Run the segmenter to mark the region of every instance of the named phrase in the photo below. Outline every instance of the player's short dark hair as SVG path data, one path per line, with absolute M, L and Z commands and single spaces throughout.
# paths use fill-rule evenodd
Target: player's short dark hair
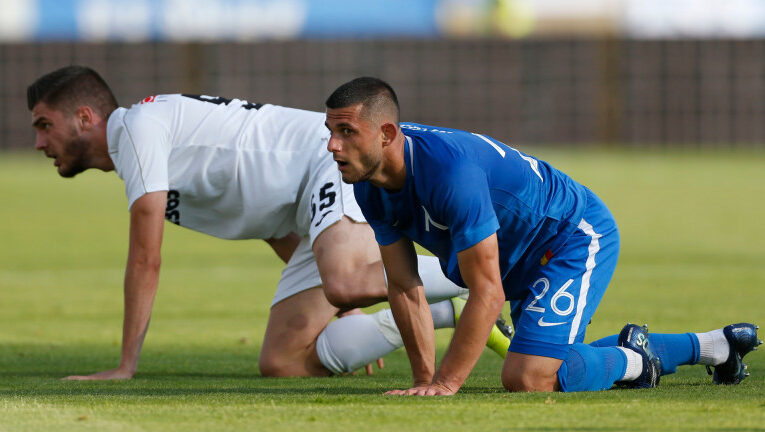
M 40 101 L 52 107 L 65 112 L 72 113 L 79 107 L 85 105 L 89 106 L 100 115 L 105 118 L 119 106 L 112 91 L 100 75 L 90 68 L 81 66 L 67 66 L 49 73 L 39 78 L 27 88 L 28 109 L 31 111 Z
M 332 109 L 344 108 L 361 103 L 365 112 L 373 115 L 385 110 L 389 110 L 394 116 L 395 122 L 398 123 L 400 109 L 398 100 L 395 92 L 391 86 L 383 80 L 372 77 L 360 77 L 346 83 L 337 88 L 329 97 L 325 103 L 326 107 Z

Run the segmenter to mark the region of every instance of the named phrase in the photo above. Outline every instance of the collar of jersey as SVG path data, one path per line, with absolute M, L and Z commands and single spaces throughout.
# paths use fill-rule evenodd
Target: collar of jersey
M 406 143 L 404 150 L 404 158 L 406 169 L 406 175 L 405 182 L 401 189 L 396 191 L 391 191 L 384 188 L 379 189 L 388 196 L 393 197 L 401 196 L 408 188 L 408 184 L 412 181 L 414 175 L 413 152 L 413 140 L 408 136 L 404 135 Z
M 405 135 L 406 143 L 405 158 L 405 164 L 408 160 L 409 163 L 407 164 L 412 177 L 414 176 L 414 162 L 413 145 L 413 141 L 411 137 Z

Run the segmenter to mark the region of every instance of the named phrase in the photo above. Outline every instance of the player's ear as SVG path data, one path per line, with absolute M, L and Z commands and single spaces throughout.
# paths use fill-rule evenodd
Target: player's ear
M 398 127 L 393 123 L 387 122 L 380 126 L 383 134 L 383 146 L 389 145 L 394 142 L 398 134 Z
M 79 107 L 76 111 L 76 115 L 77 121 L 79 125 L 82 130 L 88 130 L 94 126 L 97 122 L 100 117 L 98 116 L 92 108 L 86 105 L 84 105 Z

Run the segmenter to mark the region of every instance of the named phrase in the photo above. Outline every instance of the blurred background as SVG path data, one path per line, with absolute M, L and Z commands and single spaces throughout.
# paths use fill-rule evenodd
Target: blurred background
M 164 234 L 161 283 L 139 372 L 149 379 L 74 388 L 53 378 L 108 369 L 119 363 L 122 311 L 122 287 L 129 221 L 122 180 L 90 169 L 72 181 L 60 181 L 51 161 L 32 149 L 34 137 L 25 88 L 40 75 L 69 64 L 89 65 L 105 76 L 123 107 L 156 93 L 200 93 L 323 111 L 325 99 L 338 85 L 360 75 L 378 76 L 392 83 L 401 100 L 403 120 L 486 133 L 552 163 L 604 198 L 619 224 L 622 247 L 616 273 L 588 331 L 588 341 L 614 333 L 627 322 L 648 323 L 657 332 L 707 331 L 737 321 L 765 323 L 765 223 L 765 0 L 0 0 L 0 385 L 0 430 L 63 430 L 88 428 L 78 417 L 85 413 L 92 430 L 132 429 L 152 415 L 186 430 L 219 429 L 220 419 L 276 419 L 272 428 L 315 416 L 338 431 L 337 410 L 326 410 L 325 381 L 294 383 L 305 399 L 285 399 L 273 382 L 253 380 L 272 295 L 283 265 L 264 242 L 229 242 L 197 234 L 168 223 Z M 671 407 L 682 414 L 664 429 L 756 428 L 762 425 L 765 358 L 760 350 L 747 356 L 752 376 L 743 386 L 709 391 L 703 367 L 682 368 L 678 376 L 662 381 Z M 346 405 L 372 385 L 374 393 L 394 380 L 409 381 L 409 366 L 403 351 L 388 357 L 378 381 L 351 381 L 339 399 Z M 386 422 L 358 420 L 358 409 L 344 417 L 350 424 L 404 430 L 420 423 L 361 399 L 367 413 L 384 413 Z M 544 397 L 519 406 L 507 424 L 538 429 L 539 419 L 552 417 Z M 498 388 L 499 358 L 487 352 L 470 378 L 473 389 Z M 464 418 L 446 414 L 444 430 L 464 427 Z M 181 400 L 184 411 L 173 415 L 164 407 L 167 400 Z M 651 424 L 654 402 L 641 408 L 643 424 Z M 439 354 L 446 349 L 450 334 L 442 331 L 436 338 Z M 604 429 L 600 415 L 580 429 Z M 495 413 L 480 408 L 472 414 L 496 421 Z M 605 429 L 625 429 L 619 419 Z M 325 430 L 321 423 L 307 423 L 311 430 Z M 607 406 L 613 406 L 613 396 L 600 396 Z
M 765 1 L 753 0 L 356 0 L 0 0 L 0 150 L 30 146 L 33 137 L 25 94 L 27 85 L 41 74 L 70 63 L 92 66 L 110 83 L 121 105 L 128 106 L 151 94 L 183 92 L 211 94 L 322 111 L 324 98 L 341 83 L 363 74 L 387 79 L 400 94 L 403 120 L 481 131 L 513 144 L 680 147 L 765 147 Z

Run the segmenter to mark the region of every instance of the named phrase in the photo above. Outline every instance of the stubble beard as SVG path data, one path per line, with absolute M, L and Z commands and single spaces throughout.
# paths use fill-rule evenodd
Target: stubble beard
M 73 136 L 65 145 L 65 153 L 67 160 L 58 167 L 58 172 L 61 177 L 67 178 L 71 178 L 84 171 L 88 168 L 88 151 L 89 143 L 84 139 L 78 136 Z
M 378 169 L 381 163 L 381 159 L 374 160 L 373 158 L 368 158 L 362 161 L 362 167 L 370 167 L 361 174 L 356 175 L 352 177 L 348 176 L 345 174 L 342 175 L 342 180 L 348 184 L 352 184 L 364 181 L 368 181 L 374 174 Z

